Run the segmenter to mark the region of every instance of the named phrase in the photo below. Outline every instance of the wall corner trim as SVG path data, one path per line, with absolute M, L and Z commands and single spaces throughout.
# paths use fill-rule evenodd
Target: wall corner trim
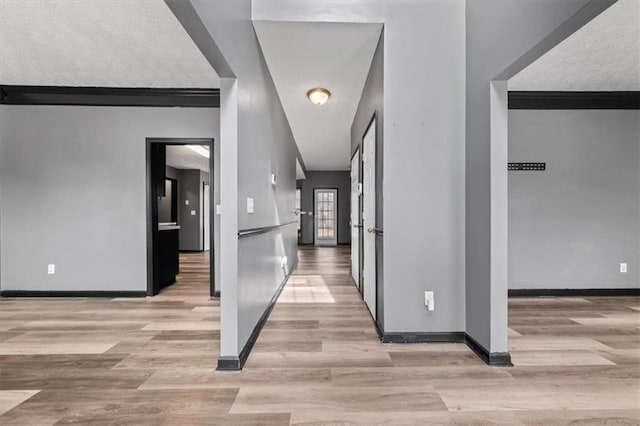
M 509 352 L 499 352 L 491 353 L 483 346 L 465 332 L 460 331 L 446 332 L 384 332 L 376 322 L 375 324 L 379 339 L 383 343 L 411 344 L 412 343 L 464 343 L 481 359 L 487 364 L 491 366 L 513 366 Z
M 513 366 L 511 361 L 511 357 L 509 352 L 497 352 L 491 353 L 483 346 L 470 336 L 469 334 L 465 333 L 465 342 L 469 348 L 489 366 Z
M 56 291 L 8 290 L 2 290 L 0 293 L 0 297 L 11 298 L 45 298 L 49 297 L 62 298 L 75 298 L 98 297 L 109 298 L 146 297 L 148 292 L 144 291 L 72 291 Z
M 640 288 L 604 288 L 600 289 L 596 288 L 589 288 L 587 289 L 512 289 L 508 290 L 509 297 L 587 297 L 591 296 L 602 297 L 627 296 L 640 296 Z
M 259 336 L 262 329 L 266 323 L 275 305 L 291 274 L 297 268 L 297 262 L 292 267 L 289 273 L 284 279 L 278 288 L 253 330 L 243 348 L 240 352 L 239 356 L 221 356 L 218 360 L 217 371 L 240 371 L 244 366 Z
M 153 88 L 131 87 L 91 87 L 69 86 L 42 86 L 0 85 L 0 104 L 15 105 L 67 105 L 90 106 L 125 106 L 148 107 L 180 107 L 203 108 L 220 108 L 220 89 L 214 88 Z
M 587 109 L 604 109 L 635 110 L 640 109 L 640 91 L 510 91 L 508 94 L 508 108 L 511 110 L 564 110 Z
M 382 332 L 381 337 L 381 343 L 433 343 L 437 342 L 452 343 L 465 343 L 465 332 L 392 332 L 388 333 Z
M 231 356 L 225 356 L 220 358 L 219 356 L 217 366 L 217 371 L 238 371 L 242 369 L 242 364 L 239 357 Z

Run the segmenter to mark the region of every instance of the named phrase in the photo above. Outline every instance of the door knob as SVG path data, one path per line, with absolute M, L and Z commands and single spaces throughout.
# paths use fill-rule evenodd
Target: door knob
M 375 233 L 375 228 L 371 227 L 366 230 L 370 233 Z

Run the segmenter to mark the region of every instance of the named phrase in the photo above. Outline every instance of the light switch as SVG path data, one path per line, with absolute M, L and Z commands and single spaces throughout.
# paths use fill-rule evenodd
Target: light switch
M 190 200 L 185 200 L 185 205 L 189 206 L 188 205 L 190 204 L 189 201 Z
M 192 216 L 195 216 L 196 215 L 196 211 L 195 210 L 191 210 L 191 212 L 190 212 Z
M 222 214 L 221 213 L 221 205 L 219 204 L 215 206 L 215 213 L 218 215 Z
M 55 274 L 55 264 L 48 264 L 48 274 Z
M 249 197 L 247 199 L 247 213 L 253 214 L 254 212 L 254 199 Z
M 271 174 L 271 183 L 274 187 L 276 184 L 276 180 L 277 182 L 276 176 L 275 174 Z
M 620 263 L 620 273 L 627 273 L 627 263 Z

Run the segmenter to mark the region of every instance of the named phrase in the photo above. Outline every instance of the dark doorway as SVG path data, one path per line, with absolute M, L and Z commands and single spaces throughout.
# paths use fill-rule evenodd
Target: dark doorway
M 146 173 L 147 237 L 147 296 L 154 296 L 171 281 L 171 276 L 175 276 L 178 272 L 177 268 L 179 252 L 179 243 L 178 239 L 179 225 L 176 218 L 178 201 L 177 182 L 173 179 L 168 179 L 166 175 L 166 154 L 167 146 L 174 145 L 196 145 L 208 147 L 209 155 L 209 185 L 204 186 L 208 189 L 207 211 L 214 212 L 214 140 L 210 138 L 146 138 Z M 209 258 L 210 297 L 220 294 L 215 285 L 214 258 L 219 253 L 213 253 Z M 170 221 L 160 220 L 159 199 L 170 204 Z M 214 215 L 208 215 L 208 238 L 212 248 L 215 234 L 214 223 Z M 162 215 L 165 220 L 168 213 L 163 211 Z M 161 221 L 163 230 L 160 230 Z

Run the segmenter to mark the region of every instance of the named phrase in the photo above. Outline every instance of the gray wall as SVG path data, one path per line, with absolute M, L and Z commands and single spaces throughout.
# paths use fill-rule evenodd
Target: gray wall
M 337 216 L 338 236 L 337 240 L 338 244 L 349 244 L 351 241 L 350 224 L 350 172 L 346 171 L 306 171 L 306 179 L 297 181 L 297 186 L 301 188 L 301 210 L 307 212 L 314 212 L 314 189 L 318 189 L 329 188 L 338 190 L 338 209 Z M 315 215 L 312 216 L 308 215 L 301 215 L 301 225 L 302 244 L 314 244 L 314 223 Z
M 533 61 L 569 34 L 554 33 L 557 37 L 546 37 L 557 30 L 567 28 L 566 21 L 579 11 L 587 13 L 591 8 L 583 8 L 592 2 L 585 0 L 521 0 L 515 1 L 493 0 L 466 1 L 466 190 L 465 213 L 466 247 L 466 328 L 469 335 L 491 352 L 507 352 L 507 288 L 492 288 L 492 279 L 491 148 L 490 82 L 500 76 L 503 80 L 511 77 L 504 71 L 519 72 L 511 65 L 516 64 L 521 68 L 527 65 L 521 58 Z M 501 224 L 508 220 L 506 209 L 502 217 L 493 218 Z
M 203 216 L 203 186 L 204 182 L 209 182 L 209 177 L 208 173 L 198 170 L 190 170 L 186 169 L 179 171 L 178 210 L 179 212 L 180 238 L 180 250 L 191 251 L 196 251 L 203 250 L 204 245 L 203 232 L 204 227 Z M 186 200 L 189 200 L 189 205 L 184 204 Z M 195 211 L 196 215 L 191 215 L 191 211 Z
M 384 151 L 384 28 L 375 51 L 359 104 L 351 128 L 351 153 L 358 156 L 358 160 L 362 165 L 362 155 L 361 142 L 375 114 L 376 120 L 376 193 L 382 195 L 383 191 L 384 159 L 383 155 Z M 377 311 L 376 320 L 381 330 L 384 330 L 384 239 L 383 235 L 377 235 L 376 248 L 376 269 Z M 384 198 L 379 195 L 376 205 L 376 227 L 384 230 Z M 360 266 L 362 267 L 363 250 L 360 249 Z M 362 248 L 362 232 L 359 241 L 351 244 L 359 244 Z M 362 182 L 362 170 L 358 181 Z M 362 222 L 360 212 L 360 224 Z
M 464 172 L 465 66 L 465 1 L 428 2 L 382 1 L 371 2 L 351 1 L 304 2 L 290 1 L 254 1 L 253 18 L 260 20 L 362 22 L 384 22 L 384 118 L 383 139 L 384 177 L 382 194 L 384 198 L 384 329 L 390 332 L 426 332 L 463 331 L 465 326 L 464 295 Z M 435 290 L 436 310 L 429 313 L 424 305 L 424 290 Z
M 166 179 L 165 182 L 165 196 L 159 198 L 158 203 L 158 219 L 159 223 L 171 222 L 172 220 L 177 222 L 177 217 L 173 218 L 171 217 L 172 213 L 173 195 L 173 185 L 177 185 L 179 183 Z
M 146 137 L 217 137 L 218 109 L 109 107 L 37 106 L 3 106 L 0 111 L 0 189 L 1 289 L 6 290 L 49 290 L 146 291 Z M 47 275 L 48 263 L 56 263 L 56 275 Z
M 638 259 L 640 223 L 640 213 L 638 209 L 640 188 L 640 112 L 627 110 L 529 111 L 509 111 L 509 160 L 513 162 L 547 162 L 547 170 L 543 172 L 509 172 L 509 288 L 621 288 L 638 287 Z M 619 273 L 620 262 L 628 262 L 628 273 Z
M 234 75 L 216 69 L 224 77 L 237 77 L 237 106 L 228 109 L 237 112 L 237 167 L 237 201 L 236 210 L 224 205 L 225 196 L 223 194 L 223 213 L 237 210 L 238 229 L 255 228 L 295 222 L 295 164 L 297 148 L 264 59 L 251 22 L 251 0 L 220 1 L 192 0 L 193 7 Z M 222 283 L 222 319 L 221 356 L 237 356 L 280 285 L 297 260 L 297 233 L 295 225 L 282 230 L 238 240 L 237 264 L 226 264 L 222 267 L 237 268 L 237 283 L 229 281 Z M 184 14 L 182 21 L 190 35 L 197 30 L 199 23 L 193 19 L 187 20 Z M 247 214 L 246 203 L 248 196 L 254 199 L 255 213 Z M 211 61 L 217 60 L 217 55 L 206 50 L 205 56 Z M 269 181 L 272 173 L 276 174 L 278 183 L 274 188 Z M 223 140 L 222 162 L 227 161 L 225 155 L 227 146 Z M 223 115 L 226 110 L 225 89 L 222 93 Z M 285 255 L 288 259 L 285 268 L 281 267 L 281 260 Z M 223 192 L 227 175 L 222 171 Z M 225 121 L 223 117 L 222 125 L 223 137 L 226 132 Z

